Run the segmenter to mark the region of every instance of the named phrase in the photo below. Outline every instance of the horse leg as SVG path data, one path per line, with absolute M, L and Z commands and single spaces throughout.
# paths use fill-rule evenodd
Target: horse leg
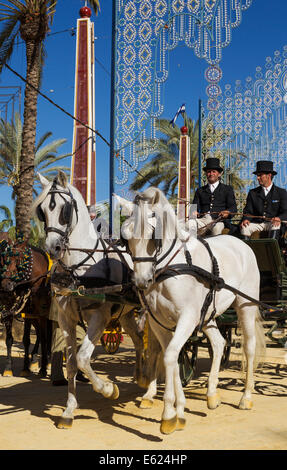
M 101 393 L 104 397 L 112 399 L 117 399 L 119 395 L 119 391 L 117 385 L 110 381 L 106 381 L 100 378 L 93 370 L 90 364 L 90 359 L 96 345 L 100 338 L 105 327 L 108 323 L 110 316 L 110 306 L 106 303 L 97 310 L 96 314 L 93 314 L 90 319 L 87 333 L 77 354 L 77 362 L 78 368 L 89 378 L 95 392 Z
M 12 354 L 13 336 L 12 331 L 13 317 L 14 316 L 10 315 L 5 319 L 4 323 L 6 331 L 6 338 L 7 358 L 5 367 L 3 372 L 3 376 L 13 376 L 12 365 Z
M 144 333 L 138 329 L 138 325 L 135 319 L 134 309 L 126 314 L 122 315 L 120 321 L 125 331 L 131 338 L 133 342 L 135 348 L 136 356 L 135 370 L 133 375 L 134 379 L 140 387 L 145 388 L 148 386 L 143 375 L 143 367 L 144 345 Z
M 47 335 L 47 319 L 43 317 L 39 317 L 39 329 L 40 333 L 41 351 L 41 364 L 39 372 L 39 376 L 42 377 L 46 377 L 47 375 L 48 355 L 48 351 L 47 344 L 48 340 Z
M 31 321 L 30 319 L 25 318 L 24 321 L 24 332 L 23 336 L 24 354 L 24 361 L 23 368 L 20 375 L 23 377 L 30 375 L 30 355 L 29 357 L 30 341 Z
M 262 326 L 256 325 L 258 316 L 258 307 L 253 305 L 249 306 L 243 301 L 240 306 L 237 302 L 236 310 L 243 333 L 243 349 L 245 354 L 246 360 L 246 374 L 245 387 L 244 392 L 239 404 L 239 408 L 243 410 L 247 410 L 252 409 L 253 404 L 252 399 L 252 394 L 254 386 L 254 365 L 256 350 L 256 330 L 257 326 L 261 327 Z
M 39 363 L 38 358 L 34 359 L 34 358 L 38 353 L 41 342 L 40 335 L 41 337 L 40 331 L 39 320 L 37 319 L 32 319 L 30 324 L 30 329 L 32 325 L 33 326 L 35 330 L 36 336 L 36 340 L 31 352 L 30 364 L 29 369 L 34 372 L 38 371 Z M 30 338 L 30 330 L 29 332 L 29 340 Z
M 147 323 L 147 343 L 146 352 L 144 358 L 143 371 L 143 375 L 145 378 L 146 383 L 148 383 L 148 388 L 146 392 L 143 396 L 140 404 L 140 408 L 146 409 L 152 407 L 154 398 L 157 392 L 157 381 L 162 374 L 163 362 L 162 348 L 158 340 L 150 327 L 149 323 Z
M 178 360 L 179 353 L 181 349 L 194 329 L 196 325 L 191 325 L 190 319 L 193 317 L 189 311 L 186 315 L 181 315 L 178 322 L 174 336 L 167 330 L 165 330 L 157 325 L 152 318 L 149 318 L 152 328 L 161 344 L 164 354 L 165 376 L 164 408 L 163 410 L 160 431 L 165 434 L 169 434 L 177 429 L 183 429 L 185 425 L 184 411 L 185 403 L 185 398 L 180 378 Z M 176 401 L 176 409 L 174 407 Z
M 51 357 L 52 341 L 52 331 L 53 321 L 49 319 L 47 319 L 47 353 L 48 365 L 51 361 Z
M 61 329 L 64 337 L 65 338 L 67 355 L 66 361 L 66 365 L 68 384 L 68 397 L 65 410 L 64 410 L 60 419 L 57 425 L 58 429 L 68 429 L 72 427 L 74 416 L 74 411 L 78 406 L 76 398 L 76 375 L 77 371 L 76 350 L 76 329 L 77 321 L 69 321 L 68 316 L 66 318 L 65 311 L 59 307 L 59 313 L 58 318 Z
M 217 325 L 215 321 L 210 321 L 207 325 L 203 327 L 203 331 L 209 339 L 212 348 L 213 354 L 212 363 L 210 372 L 208 380 L 207 401 L 207 405 L 209 409 L 214 409 L 218 407 L 221 403 L 219 393 L 217 392 L 218 378 L 219 371 L 225 343 L 225 341 L 218 329 Z

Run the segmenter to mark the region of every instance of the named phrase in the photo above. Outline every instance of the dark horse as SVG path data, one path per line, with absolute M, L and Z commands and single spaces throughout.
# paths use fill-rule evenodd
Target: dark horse
M 13 319 L 21 314 L 24 319 L 24 330 L 23 341 L 25 354 L 24 359 L 24 367 L 21 375 L 27 375 L 30 371 L 30 366 L 33 359 L 33 355 L 37 353 L 39 345 L 41 343 L 41 363 L 39 375 L 45 377 L 47 373 L 48 356 L 50 355 L 51 347 L 51 322 L 48 318 L 51 303 L 49 279 L 48 275 L 50 262 L 46 253 L 42 250 L 36 247 L 29 245 L 21 236 L 17 236 L 16 240 L 12 241 L 6 233 L 0 233 L 0 311 L 1 319 L 6 329 L 6 337 L 7 359 L 3 375 L 6 376 L 13 375 L 12 370 L 12 359 L 11 352 L 13 341 L 12 329 Z M 30 357 L 29 351 L 30 345 L 30 333 L 32 324 L 38 337 Z

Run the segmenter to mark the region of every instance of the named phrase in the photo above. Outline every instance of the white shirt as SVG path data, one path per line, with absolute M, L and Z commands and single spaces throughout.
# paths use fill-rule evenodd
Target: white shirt
M 216 182 L 212 184 L 209 184 L 209 188 L 211 192 L 212 193 L 213 193 L 215 189 L 216 189 L 219 184 L 219 181 Z
M 267 196 L 273 185 L 273 183 L 271 183 L 271 185 L 267 187 L 263 187 L 264 192 L 265 194 L 265 198 Z

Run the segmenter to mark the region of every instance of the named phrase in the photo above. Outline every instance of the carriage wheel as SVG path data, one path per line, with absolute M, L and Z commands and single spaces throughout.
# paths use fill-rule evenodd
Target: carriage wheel
M 198 348 L 198 344 L 192 344 L 192 341 L 188 340 L 186 344 L 185 344 L 180 352 L 178 360 L 179 365 L 179 369 L 181 381 L 183 387 L 187 386 L 190 381 L 194 375 L 195 371 L 197 358 Z
M 121 342 L 121 338 L 122 338 L 121 332 L 113 331 L 112 332 L 108 332 L 102 335 L 101 338 L 101 343 L 105 351 L 109 354 L 113 354 L 117 352 L 119 348 Z

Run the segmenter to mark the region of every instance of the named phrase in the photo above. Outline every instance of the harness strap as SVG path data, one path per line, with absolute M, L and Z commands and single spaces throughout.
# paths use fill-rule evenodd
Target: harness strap
M 272 306 L 254 298 L 242 292 L 234 287 L 227 284 L 225 282 L 222 278 L 211 273 L 200 267 L 194 265 L 190 266 L 185 264 L 177 264 L 169 267 L 170 268 L 163 273 L 160 273 L 157 279 L 158 282 L 162 282 L 170 277 L 174 277 L 176 275 L 181 275 L 188 274 L 194 276 L 198 281 L 203 282 L 207 282 L 213 286 L 213 288 L 217 290 L 226 289 L 262 307 L 266 309 L 274 309 L 274 306 Z M 280 310 L 285 311 L 285 308 Z
M 215 294 L 216 290 L 212 284 L 211 285 L 210 289 L 206 296 L 205 300 L 201 309 L 200 321 L 198 329 L 200 332 L 202 329 L 207 312 L 208 309 L 213 299 L 213 310 L 209 319 L 210 322 L 214 318 L 216 314 L 215 299 Z M 207 241 L 201 237 L 198 237 L 198 240 L 204 245 L 208 252 L 212 262 L 212 274 L 219 277 L 219 268 L 218 263 L 216 258 L 213 254 Z M 190 266 L 192 263 L 190 253 L 185 249 L 185 254 L 187 262 Z
M 149 306 L 143 291 L 138 289 L 137 291 L 141 301 L 144 307 L 148 312 L 155 322 L 163 328 L 169 331 L 174 332 L 175 330 L 175 328 L 169 328 L 161 323 L 153 314 Z

